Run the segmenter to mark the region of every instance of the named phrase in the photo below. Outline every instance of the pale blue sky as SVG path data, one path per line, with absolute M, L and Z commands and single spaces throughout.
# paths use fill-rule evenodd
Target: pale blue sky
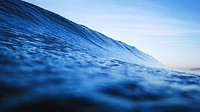
M 90 28 L 98 31 L 112 38 L 126 43 L 130 45 L 134 46 L 148 54 L 154 57 L 166 66 L 174 68 L 187 68 L 200 67 L 200 4 L 200 0 L 24 0 L 59 14 L 77 23 L 82 24 Z

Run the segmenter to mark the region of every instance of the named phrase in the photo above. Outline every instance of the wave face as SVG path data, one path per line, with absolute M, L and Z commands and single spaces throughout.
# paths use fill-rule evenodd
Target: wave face
M 52 112 L 119 112 L 146 111 L 150 111 L 154 112 L 161 111 L 167 112 L 172 111 L 200 111 L 199 105 L 200 103 L 200 75 L 175 71 L 154 67 L 162 67 L 162 64 L 150 56 L 133 47 L 121 42 L 112 39 L 98 32 L 92 30 L 82 25 L 77 24 L 58 15 L 31 4 L 17 0 L 0 0 L 0 89 L 0 111 L 5 112 L 43 112 L 47 111 Z
M 7 33 L 8 28 L 11 35 L 13 34 L 18 36 L 22 35 L 34 39 L 34 37 L 39 40 L 28 40 L 30 41 L 34 41 L 36 45 L 41 47 L 44 46 L 49 48 L 47 49 L 58 49 L 59 51 L 72 52 L 76 51 L 91 56 L 96 56 L 107 59 L 116 59 L 124 61 L 138 64 L 142 64 L 152 66 L 157 66 L 161 64 L 153 58 L 146 54 L 133 47 L 118 41 L 112 39 L 102 34 L 92 30 L 82 25 L 77 24 L 58 15 L 42 9 L 38 7 L 19 1 L 14 0 L 14 1 L 9 0 L 8 2 L 4 0 L 2 4 L 1 3 L 2 7 L 1 11 L 3 16 L 1 21 L 5 24 L 2 27 L 3 33 Z

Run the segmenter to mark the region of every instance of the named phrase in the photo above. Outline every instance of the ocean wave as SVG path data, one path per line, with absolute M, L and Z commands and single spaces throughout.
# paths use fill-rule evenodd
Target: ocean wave
M 167 69 L 155 59 L 134 47 L 108 37 L 96 31 L 90 29 L 82 25 L 77 24 L 58 15 L 36 6 L 20 0 L 0 0 L 0 89 L 0 111 L 5 112 L 44 112 L 46 111 L 53 112 L 129 112 L 136 111 L 141 112 L 145 111 L 158 112 L 181 111 L 196 112 L 200 111 L 199 105 L 200 103 L 200 76 L 196 74 L 177 71 Z

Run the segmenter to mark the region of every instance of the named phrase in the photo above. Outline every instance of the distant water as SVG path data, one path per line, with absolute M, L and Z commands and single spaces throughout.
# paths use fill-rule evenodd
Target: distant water
M 16 0 L 0 0 L 0 112 L 134 112 L 200 112 L 200 75 L 178 71 L 165 69 L 157 60 L 133 47 L 109 38 L 104 35 L 89 29 L 85 26 L 79 25 L 60 16 L 38 7 L 22 1 Z
M 184 71 L 186 72 L 198 74 L 200 75 L 200 70 L 186 70 L 188 71 Z

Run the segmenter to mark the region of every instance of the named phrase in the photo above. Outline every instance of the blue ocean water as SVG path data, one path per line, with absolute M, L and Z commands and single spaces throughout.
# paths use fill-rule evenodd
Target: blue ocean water
M 96 31 L 90 29 L 82 25 L 77 24 L 58 15 L 23 1 L 17 0 L 0 0 L 0 111 L 5 112 L 68 112 L 131 112 L 135 111 L 141 112 L 145 111 L 152 112 L 170 112 L 179 111 L 183 112 L 200 111 L 200 76 L 194 73 L 189 73 L 166 69 L 157 60 L 134 47 L 112 39 Z

